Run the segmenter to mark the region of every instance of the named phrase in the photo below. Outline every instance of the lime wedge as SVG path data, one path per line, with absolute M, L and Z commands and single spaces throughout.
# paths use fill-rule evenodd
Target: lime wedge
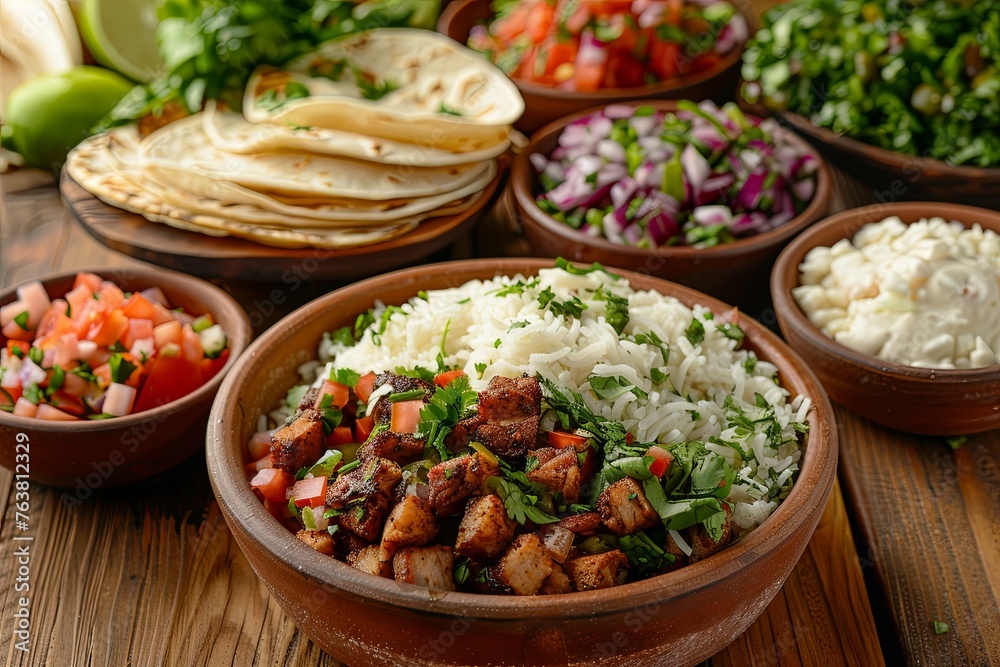
M 147 82 L 162 71 L 163 65 L 157 49 L 156 30 L 158 22 L 156 14 L 156 0 L 84 0 L 80 13 L 80 31 L 87 48 L 97 62 L 124 75 L 137 82 Z

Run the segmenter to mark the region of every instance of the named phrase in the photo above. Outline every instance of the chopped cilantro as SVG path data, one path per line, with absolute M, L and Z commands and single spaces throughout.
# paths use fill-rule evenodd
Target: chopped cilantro
M 29 311 L 24 311 L 16 316 L 15 316 L 13 320 L 18 327 L 25 331 L 28 331 Z
M 114 383 L 124 383 L 130 378 L 132 374 L 138 367 L 127 360 L 120 353 L 116 353 L 111 356 L 109 361 L 111 381 Z
M 948 623 L 940 621 L 935 620 L 933 623 L 933 630 L 936 635 L 939 635 L 947 633 L 950 631 L 950 627 Z
M 694 345 L 698 345 L 704 340 L 705 334 L 705 328 L 701 321 L 696 317 L 694 317 L 684 333 L 685 337 Z

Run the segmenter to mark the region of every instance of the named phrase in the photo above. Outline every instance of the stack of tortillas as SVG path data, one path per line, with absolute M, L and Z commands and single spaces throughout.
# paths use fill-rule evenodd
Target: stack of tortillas
M 509 148 L 512 123 L 523 113 L 523 101 L 510 80 L 479 55 L 434 32 L 406 29 L 379 29 L 324 44 L 319 51 L 290 64 L 287 69 L 261 68 L 248 82 L 242 113 L 222 109 L 210 102 L 203 112 L 169 124 L 143 139 L 132 125 L 88 138 L 68 155 L 67 172 L 83 187 L 107 203 L 175 227 L 217 236 L 232 235 L 275 246 L 341 248 L 375 243 L 410 231 L 425 219 L 466 211 L 497 175 L 496 158 Z

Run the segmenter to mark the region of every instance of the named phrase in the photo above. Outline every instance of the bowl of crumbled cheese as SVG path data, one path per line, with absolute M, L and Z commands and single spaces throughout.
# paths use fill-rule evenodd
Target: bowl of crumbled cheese
M 771 288 L 780 329 L 790 345 L 806 358 L 832 399 L 876 423 L 909 432 L 930 435 L 956 435 L 1000 428 L 1000 212 L 952 204 L 912 202 L 864 207 L 841 212 L 807 229 L 781 253 L 772 273 Z

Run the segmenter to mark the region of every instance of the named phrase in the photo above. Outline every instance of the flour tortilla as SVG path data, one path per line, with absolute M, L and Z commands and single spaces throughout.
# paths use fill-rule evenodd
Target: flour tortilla
M 109 205 L 142 215 L 150 221 L 163 223 L 177 228 L 213 236 L 234 236 L 249 239 L 264 245 L 293 248 L 300 247 L 345 248 L 371 244 L 391 239 L 414 229 L 419 222 L 409 219 L 374 226 L 362 224 L 334 229 L 293 229 L 244 223 L 215 215 L 199 213 L 168 202 L 177 195 L 151 179 L 142 169 L 137 156 L 140 140 L 134 125 L 97 135 L 84 141 L 69 154 L 66 165 L 69 174 L 83 187 Z
M 243 105 L 244 116 L 252 123 L 267 122 L 333 129 L 407 143 L 424 143 L 443 150 L 462 152 L 483 150 L 508 141 L 510 126 L 521 117 L 525 105 L 512 81 L 479 54 L 442 35 L 427 31 L 408 29 L 377 29 L 324 43 L 319 50 L 296 61 L 283 70 L 267 67 L 258 69 L 248 82 Z M 377 100 L 366 99 L 356 81 L 356 71 L 364 79 L 391 83 L 396 87 Z M 271 95 L 280 103 L 289 80 L 303 85 L 310 95 L 287 101 L 275 107 L 261 102 Z
M 443 167 L 414 167 L 403 165 L 386 166 L 370 162 L 298 153 L 275 153 L 240 155 L 223 152 L 214 147 L 205 135 L 201 117 L 197 115 L 172 123 L 158 130 L 142 141 L 138 149 L 143 167 L 184 171 L 207 179 L 232 182 L 253 189 L 260 189 L 292 195 L 316 195 L 376 200 L 424 197 L 456 191 L 481 178 L 491 165 L 490 161 Z
M 146 169 L 147 176 L 176 193 L 173 200 L 176 204 L 246 222 L 262 223 L 267 220 L 289 220 L 291 224 L 336 226 L 338 221 L 347 221 L 351 224 L 366 223 L 385 223 L 405 218 L 421 219 L 454 213 L 463 209 L 456 203 L 477 195 L 486 188 L 496 175 L 496 166 L 491 163 L 483 175 L 464 187 L 445 194 L 415 199 L 369 201 L 352 199 L 332 199 L 328 197 L 298 198 L 260 192 L 229 182 L 208 179 L 183 170 L 163 167 Z
M 215 101 L 209 101 L 202 116 L 204 131 L 214 147 L 224 152 L 240 154 L 262 153 L 280 151 L 309 152 L 357 159 L 386 164 L 422 167 L 448 166 L 490 160 L 502 154 L 511 144 L 506 140 L 482 150 L 460 153 L 434 148 L 429 142 L 423 146 L 417 138 L 416 143 L 404 143 L 354 133 L 316 127 L 301 127 L 287 124 L 249 123 L 240 113 L 218 109 Z

